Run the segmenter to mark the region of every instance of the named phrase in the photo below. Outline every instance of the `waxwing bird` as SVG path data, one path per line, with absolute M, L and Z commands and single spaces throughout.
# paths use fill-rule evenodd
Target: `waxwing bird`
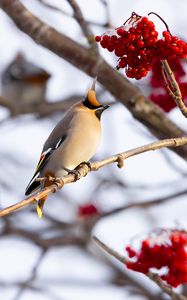
M 47 178 L 45 182 L 38 182 L 36 178 L 43 177 L 49 178 L 49 176 L 55 178 L 62 177 L 68 174 L 68 171 L 74 170 L 79 165 L 83 162 L 88 162 L 95 153 L 100 140 L 101 132 L 101 126 L 100 119 L 103 111 L 109 107 L 108 105 L 101 105 L 96 98 L 95 86 L 96 78 L 95 78 L 91 87 L 88 91 L 87 95 L 84 100 L 73 105 L 67 112 L 63 119 L 58 123 L 49 136 L 44 145 L 40 159 L 35 172 L 26 189 L 25 195 L 29 195 L 39 189 L 51 184 Z M 43 198 L 38 201 L 37 209 L 38 217 L 42 217 L 43 206 L 46 199 Z

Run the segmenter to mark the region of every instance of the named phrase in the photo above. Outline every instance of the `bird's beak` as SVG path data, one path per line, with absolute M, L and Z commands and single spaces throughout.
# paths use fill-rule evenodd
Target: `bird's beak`
M 104 105 L 103 107 L 103 111 L 109 108 L 111 106 L 107 105 Z
M 106 105 L 102 106 L 102 105 L 96 109 L 95 112 L 96 116 L 100 119 L 103 112 L 105 110 L 110 107 L 108 106 L 110 105 Z
M 110 105 L 103 105 L 105 106 L 101 106 L 96 109 L 96 111 L 100 113 L 100 114 L 105 110 L 110 107 L 108 106 Z

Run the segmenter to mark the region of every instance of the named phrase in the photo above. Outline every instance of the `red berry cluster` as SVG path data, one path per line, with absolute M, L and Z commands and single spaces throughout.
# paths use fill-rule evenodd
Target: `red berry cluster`
M 169 112 L 170 111 L 177 106 L 176 105 L 176 104 L 172 97 L 169 95 L 165 86 L 164 81 L 162 76 L 160 64 L 156 63 L 154 63 L 152 67 L 152 70 L 151 75 L 148 80 L 149 85 L 152 87 L 152 91 L 149 97 L 155 103 L 161 107 L 165 112 Z M 184 63 L 187 61 L 177 58 L 173 59 L 168 59 L 168 62 L 172 70 L 179 85 L 182 95 L 184 102 L 187 103 L 187 84 L 184 80 L 184 75 L 186 75 L 186 70 L 185 72 Z
M 86 204 L 85 204 L 81 206 L 78 207 L 78 216 L 81 217 L 91 217 L 95 215 L 98 215 L 100 213 L 98 209 L 94 204 L 88 203 Z
M 157 42 L 157 54 L 161 60 L 166 59 L 174 59 L 177 57 L 182 58 L 186 58 L 187 54 L 187 44 L 176 36 L 172 36 L 170 32 L 168 31 L 163 31 L 162 36 L 163 34 L 163 39 L 159 39 Z
M 154 242 L 152 237 L 147 239 L 143 240 L 141 244 L 141 248 L 139 252 L 137 252 L 129 246 L 125 247 L 129 257 L 129 258 L 134 258 L 125 264 L 129 269 L 140 272 L 146 274 L 151 268 L 155 268 L 159 270 L 163 267 L 167 267 L 167 273 L 163 275 L 160 275 L 160 278 L 165 281 L 169 284 L 174 287 L 187 282 L 187 252 L 186 248 L 187 244 L 187 233 L 183 231 L 174 231 L 168 231 L 166 236 L 164 234 L 164 240 L 161 232 L 154 238 Z
M 154 23 L 146 17 L 141 17 L 135 13 L 132 13 L 131 17 L 125 22 L 123 26 L 116 28 L 114 32 L 106 33 L 100 36 L 96 36 L 95 40 L 100 43 L 101 46 L 111 52 L 114 52 L 117 57 L 119 57 L 118 62 L 117 69 L 124 68 L 126 73 L 127 77 L 131 78 L 140 79 L 146 76 L 148 72 L 152 69 L 153 63 L 156 61 L 165 59 L 178 57 L 183 58 L 187 56 L 187 44 L 183 41 L 174 36 L 172 36 L 169 30 L 162 32 L 163 38 L 158 39 L 158 32 L 156 31 Z

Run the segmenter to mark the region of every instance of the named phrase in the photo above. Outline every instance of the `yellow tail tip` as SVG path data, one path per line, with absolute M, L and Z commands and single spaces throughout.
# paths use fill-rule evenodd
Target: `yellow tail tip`
M 39 219 L 41 219 L 43 214 L 43 208 L 41 208 L 38 204 L 36 208 L 36 209 Z

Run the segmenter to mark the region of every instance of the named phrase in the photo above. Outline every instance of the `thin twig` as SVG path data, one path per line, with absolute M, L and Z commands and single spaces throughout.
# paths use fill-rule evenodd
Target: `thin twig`
M 187 297 L 184 296 L 173 291 L 171 287 L 163 282 L 158 275 L 152 272 L 147 272 L 149 273 L 145 274 L 148 278 L 152 280 L 156 285 L 160 287 L 162 291 L 170 296 L 171 296 L 172 299 L 177 300 L 187 300 Z M 119 261 L 124 264 L 126 264 L 128 261 L 126 257 L 120 254 L 116 251 L 111 248 L 94 236 L 93 239 L 99 246 L 109 254 L 114 257 Z
M 44 0 L 38 0 L 42 5 L 54 11 L 62 14 L 67 17 L 72 18 L 75 16 L 73 14 L 61 9 L 61 8 L 55 6 L 50 3 L 49 3 Z M 90 21 L 85 21 L 90 25 L 92 25 L 100 27 L 109 28 L 113 28 L 111 24 L 108 20 L 109 20 L 107 16 L 107 21 L 104 23 L 99 23 L 94 21 L 88 20 Z M 106 13 L 108 17 L 108 12 L 106 12 Z
M 121 153 L 105 159 L 92 163 L 90 168 L 85 164 L 77 169 L 80 174 L 80 178 L 85 176 L 91 171 L 96 171 L 101 168 L 112 163 L 116 163 L 119 164 L 119 158 L 124 160 L 128 158 L 148 151 L 155 150 L 165 147 L 176 147 L 181 146 L 187 144 L 187 137 L 177 138 L 167 139 L 159 141 L 130 150 Z M 19 202 L 4 209 L 0 210 L 0 217 L 4 216 L 26 206 L 39 200 L 40 199 L 58 191 L 60 189 L 66 184 L 71 183 L 76 181 L 76 177 L 73 173 L 59 179 L 53 184 L 47 187 L 27 198 Z
M 185 191 L 175 193 L 167 196 L 150 201 L 145 201 L 130 203 L 114 209 L 110 211 L 104 213 L 99 217 L 102 218 L 107 217 L 121 212 L 122 211 L 123 211 L 134 208 L 148 208 L 152 206 L 163 204 L 166 202 L 170 201 L 176 198 L 183 196 L 187 194 L 187 190 L 183 190 Z
M 42 5 L 56 12 L 58 12 L 68 17 L 72 17 L 73 16 L 69 13 L 63 10 L 62 9 L 55 6 L 49 3 L 44 0 L 38 0 Z
M 182 98 L 182 96 L 179 85 L 176 80 L 174 74 L 171 69 L 166 59 L 161 62 L 162 64 L 162 74 L 165 84 L 167 90 L 170 96 L 173 98 L 181 112 L 186 118 L 187 116 L 187 108 Z M 171 85 L 171 89 L 170 87 Z
M 108 0 L 100 0 L 100 1 L 104 7 L 105 8 L 106 18 L 106 24 L 105 26 L 110 28 L 114 28 L 114 27 L 111 22 L 110 14 L 109 5 L 107 1 Z
M 91 48 L 94 52 L 94 54 L 98 54 L 98 46 L 96 42 L 95 41 L 94 35 L 89 24 L 84 17 L 80 7 L 76 1 L 77 0 L 67 0 L 67 1 L 73 9 L 74 15 L 73 15 L 75 19 L 76 19 L 82 30 L 82 31 L 87 39 L 89 44 L 90 44 Z

